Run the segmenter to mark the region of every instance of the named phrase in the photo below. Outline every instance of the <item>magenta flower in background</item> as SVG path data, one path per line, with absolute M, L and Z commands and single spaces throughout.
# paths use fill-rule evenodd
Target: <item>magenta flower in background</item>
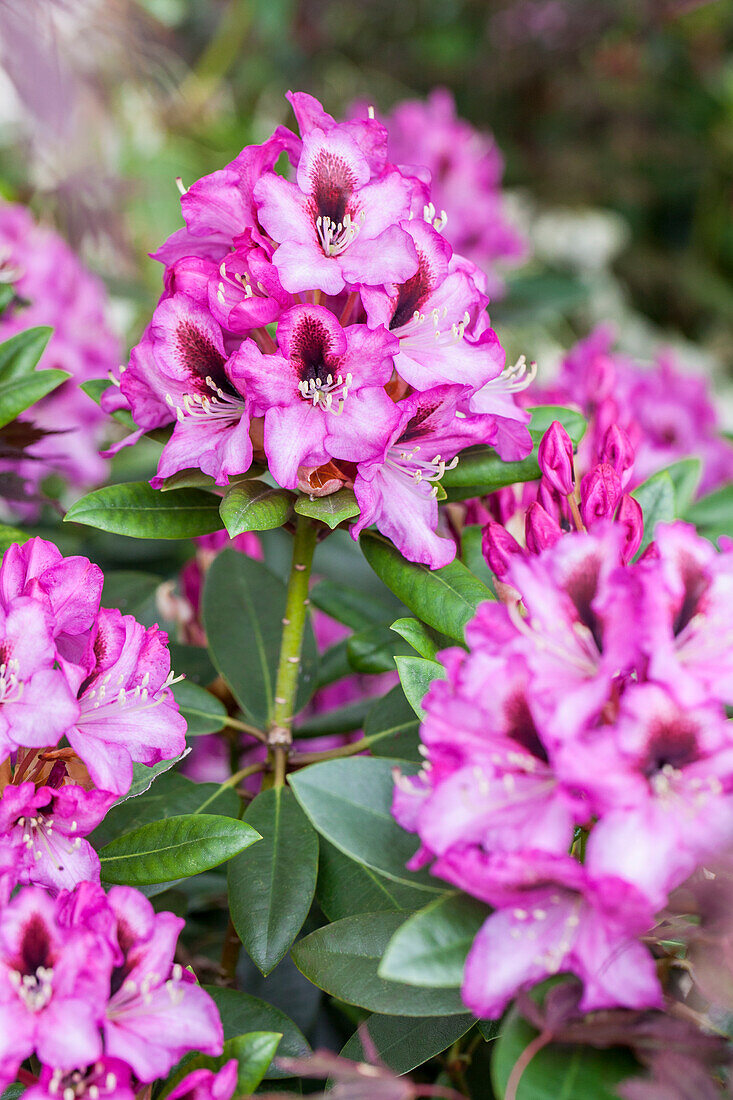
M 18 462 L 3 459 L 0 469 L 19 475 L 26 484 L 29 495 L 37 490 L 40 481 L 51 473 L 60 473 L 77 489 L 85 489 L 104 480 L 107 466 L 98 453 L 108 421 L 104 413 L 78 388 L 80 383 L 108 376 L 119 364 L 122 351 L 120 341 L 109 326 L 107 296 L 102 282 L 86 270 L 79 258 L 53 229 L 37 224 L 26 207 L 2 201 L 0 205 L 0 255 L 18 298 L 0 316 L 0 341 L 35 325 L 50 325 L 55 330 L 38 366 L 42 369 L 55 368 L 69 372 L 72 378 L 20 417 L 52 433 L 28 448 L 28 458 Z

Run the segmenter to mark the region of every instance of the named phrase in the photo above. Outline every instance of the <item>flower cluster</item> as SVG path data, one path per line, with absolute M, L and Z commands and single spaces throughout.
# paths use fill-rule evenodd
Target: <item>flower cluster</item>
M 534 555 L 553 545 L 568 531 L 590 529 L 610 519 L 623 527 L 624 539 L 621 553 L 623 562 L 631 560 L 641 545 L 644 527 L 642 508 L 625 489 L 633 474 L 634 454 L 627 434 L 614 423 L 609 427 L 602 441 L 597 463 L 577 482 L 572 441 L 560 423 L 555 420 L 541 440 L 538 450 L 538 459 L 542 474 L 538 488 L 533 482 L 531 491 L 535 496 L 524 511 L 524 549 Z M 523 548 L 503 524 L 489 520 L 483 531 L 482 548 L 487 562 L 498 578 L 504 578 L 511 555 L 521 553 Z
M 528 414 L 515 405 L 514 392 L 524 384 L 514 369 L 504 370 L 504 353 L 487 319 L 486 279 L 472 261 L 454 252 L 442 233 L 427 181 L 387 162 L 387 130 L 372 118 L 338 124 L 307 94 L 290 95 L 301 137 L 280 126 L 264 145 L 245 148 L 229 166 L 195 182 L 180 199 L 185 223 L 155 254 L 165 266 L 165 290 L 148 328 L 104 406 L 128 405 L 141 432 L 174 423 L 159 463 L 155 487 L 181 469 L 198 468 L 222 486 L 263 458 L 280 487 L 322 496 L 352 485 L 361 513 L 352 535 L 374 522 L 410 558 L 437 568 L 454 558 L 454 543 L 438 535 L 437 481 L 458 452 L 472 443 L 493 444 L 503 459 L 517 459 L 529 453 Z M 282 156 L 290 163 L 288 179 L 274 170 Z
M 57 471 L 80 489 L 103 481 L 107 466 L 98 454 L 107 417 L 78 387 L 80 383 L 106 376 L 119 365 L 121 348 L 107 321 L 107 298 L 102 282 L 85 269 L 68 244 L 51 229 L 37 224 L 26 207 L 1 201 L 0 206 L 0 282 L 12 284 L 15 296 L 0 318 L 0 341 L 36 325 L 53 326 L 53 334 L 39 364 L 41 369 L 56 368 L 70 373 L 71 379 L 20 417 L 48 433 L 28 447 L 23 458 L 2 456 L 0 471 L 20 476 L 24 483 L 26 500 L 36 490 L 40 480 Z
M 703 376 L 685 373 L 677 366 L 672 352 L 661 351 L 652 365 L 642 367 L 629 356 L 613 351 L 613 327 L 601 324 L 564 357 L 556 383 L 543 392 L 533 394 L 533 404 L 547 402 L 578 407 L 589 419 L 589 429 L 581 446 L 581 456 L 592 455 L 599 447 L 608 428 L 615 423 L 626 432 L 635 451 L 634 485 L 676 461 L 692 455 L 702 460 L 702 476 L 698 492 L 704 494 L 733 478 L 733 445 L 722 436 L 708 381 Z
M 527 244 L 507 217 L 501 186 L 504 166 L 501 154 L 492 136 L 479 132 L 457 116 L 453 96 L 446 88 L 432 90 L 426 101 L 410 100 L 398 103 L 386 120 L 389 136 L 388 152 L 391 160 L 422 178 L 429 172 L 432 199 L 437 209 L 447 210 L 448 218 L 445 233 L 452 247 L 483 269 L 488 276 L 488 292 L 493 298 L 504 289 L 498 267 L 515 264 L 526 258 Z M 363 115 L 367 112 L 359 106 L 358 114 Z
M 623 564 L 623 525 L 606 522 L 587 532 L 569 533 L 538 555 L 512 555 L 505 574 L 504 603 L 483 603 L 465 632 L 469 651 L 457 648 L 441 654 L 448 678 L 431 684 L 421 734 L 427 764 L 419 777 L 399 779 L 393 810 L 402 825 L 421 836 L 417 864 L 434 859 L 433 872 L 495 907 L 476 938 L 467 961 L 463 992 L 466 1004 L 480 1016 L 496 1017 L 513 995 L 552 974 L 570 970 L 585 983 L 580 1009 L 659 1007 L 662 996 L 652 954 L 642 941 L 669 895 L 710 853 L 729 847 L 733 832 L 733 732 L 724 707 L 733 703 L 733 548 L 719 553 L 684 523 L 658 526 L 655 542 L 635 564 Z
M 168 912 L 155 913 L 149 900 L 131 887 L 113 887 L 107 895 L 99 886 L 87 882 L 54 898 L 45 890 L 30 885 L 22 890 L 0 910 L 0 1088 L 13 1081 L 23 1060 L 34 1054 L 42 1066 L 40 1078 L 28 1093 L 34 1100 L 53 1100 L 70 1095 L 91 1100 L 130 1100 L 142 1085 L 165 1075 L 190 1049 L 217 1056 L 223 1048 L 222 1026 L 216 1006 L 191 974 L 173 960 L 183 920 Z M 228 1100 L 236 1084 L 236 1064 L 229 1063 L 221 1072 L 220 1088 L 208 1092 L 219 1100 Z M 189 1076 L 174 1095 L 196 1095 L 195 1088 L 207 1082 Z
M 80 879 L 99 879 L 99 861 L 85 837 L 101 820 L 112 802 L 131 787 L 133 761 L 149 764 L 174 757 L 184 750 L 186 725 L 170 690 L 172 679 L 166 635 L 155 627 L 147 629 L 130 616 L 100 607 L 103 578 L 100 569 L 81 556 L 64 558 L 54 545 L 36 538 L 7 550 L 0 566 L 0 854 L 8 883 L 38 883 L 54 890 L 73 887 Z

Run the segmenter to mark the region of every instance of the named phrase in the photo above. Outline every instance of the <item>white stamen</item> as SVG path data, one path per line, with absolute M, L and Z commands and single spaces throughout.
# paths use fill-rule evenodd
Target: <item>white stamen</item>
M 343 222 L 335 222 L 328 216 L 317 216 L 315 224 L 318 237 L 325 255 L 331 257 L 338 256 L 346 250 L 358 235 L 365 221 L 366 215 L 363 210 L 359 215 L 358 220 L 354 221 L 349 213 L 344 214 Z

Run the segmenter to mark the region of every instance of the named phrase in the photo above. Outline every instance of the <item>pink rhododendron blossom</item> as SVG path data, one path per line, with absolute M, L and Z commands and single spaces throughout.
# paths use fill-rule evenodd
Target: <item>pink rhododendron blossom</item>
M 121 350 L 119 339 L 113 333 L 107 320 L 108 302 L 103 284 L 85 268 L 66 242 L 52 228 L 37 224 L 26 207 L 2 201 L 0 205 L 0 251 L 17 297 L 0 317 L 0 342 L 35 325 L 51 326 L 54 331 L 39 363 L 39 369 L 55 368 L 68 372 L 72 378 L 20 417 L 51 433 L 29 447 L 27 460 L 2 459 L 0 470 L 21 476 L 29 495 L 36 491 L 41 479 L 56 471 L 80 489 L 103 481 L 107 466 L 98 454 L 107 418 L 78 387 L 80 383 L 105 377 L 119 365 Z
M 237 1059 L 231 1059 L 217 1072 L 206 1069 L 195 1070 L 186 1076 L 168 1095 L 171 1100 L 230 1100 L 236 1089 L 238 1064 Z
M 417 471 L 437 478 L 462 449 L 474 443 L 494 445 L 503 460 L 524 459 L 531 449 L 527 415 L 514 396 L 530 382 L 522 366 L 505 369 L 505 355 L 487 317 L 486 275 L 469 259 L 454 252 L 431 203 L 428 172 L 403 171 L 387 160 L 387 129 L 372 118 L 336 122 L 310 95 L 289 95 L 301 136 L 280 128 L 267 143 L 245 149 L 229 166 L 191 185 L 181 199 L 185 225 L 155 255 L 165 266 L 162 298 L 145 333 L 119 378 L 119 390 L 104 396 L 109 410 L 128 406 L 138 427 L 127 442 L 138 440 L 141 432 L 173 423 L 175 429 L 163 449 L 153 486 L 182 469 L 199 469 L 221 486 L 247 471 L 253 460 L 266 463 L 279 486 L 315 497 L 354 487 L 367 519 L 354 526 L 354 536 L 369 522 L 398 540 L 401 551 L 435 569 L 455 556 L 454 541 L 439 537 L 437 502 L 414 489 Z M 430 423 L 423 429 L 420 462 L 396 477 L 392 454 L 418 391 L 428 393 L 451 384 L 461 390 L 432 440 Z M 274 169 L 281 152 L 290 162 L 282 176 Z
M 504 161 L 491 135 L 481 133 L 457 116 L 452 95 L 443 88 L 432 91 L 426 101 L 408 100 L 398 104 L 385 120 L 389 134 L 388 151 L 390 158 L 403 169 L 421 175 L 429 173 L 431 198 L 437 210 L 447 212 L 445 234 L 452 247 L 485 269 L 490 279 L 489 285 L 492 296 L 502 291 L 503 283 L 497 267 L 503 264 L 514 264 L 526 256 L 527 246 L 517 229 L 511 225 L 506 213 L 501 188 Z M 362 115 L 362 107 L 355 110 Z
M 86 1067 L 67 1070 L 43 1065 L 38 1083 L 27 1089 L 24 1094 L 30 1100 L 58 1100 L 68 1095 L 67 1090 L 71 1090 L 75 1100 L 134 1100 L 135 1093 L 133 1087 L 130 1067 L 118 1059 L 104 1056 Z

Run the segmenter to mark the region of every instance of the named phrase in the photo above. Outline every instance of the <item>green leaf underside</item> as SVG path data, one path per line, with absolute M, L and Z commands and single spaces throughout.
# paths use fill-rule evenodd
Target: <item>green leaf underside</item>
M 102 877 L 105 881 L 127 885 L 151 885 L 190 876 L 217 866 L 261 838 L 250 826 L 234 818 L 205 814 L 176 816 L 157 822 L 145 824 L 110 842 L 99 852 Z
M 311 498 L 307 496 L 299 496 L 296 501 L 295 508 L 296 513 L 318 520 L 326 524 L 332 531 L 340 523 L 359 515 L 360 511 L 353 490 L 348 488 L 343 488 L 334 493 L 324 497 Z
M 466 957 L 477 934 L 490 912 L 486 906 L 464 895 L 449 894 L 438 899 L 411 916 L 398 930 L 388 946 L 378 972 L 381 977 L 413 985 L 441 988 L 461 988 Z
M 225 1041 L 241 1034 L 256 1030 L 265 1030 L 282 1033 L 282 1039 L 278 1048 L 278 1056 L 301 1057 L 310 1053 L 310 1046 L 297 1025 L 281 1010 L 265 1001 L 237 990 L 205 985 L 204 990 L 210 995 L 216 1004 L 221 1016 Z M 282 1079 L 291 1075 L 271 1064 L 265 1073 L 265 1079 Z
M 310 766 L 292 777 L 291 786 L 303 809 L 318 832 L 348 856 L 361 862 L 383 876 L 432 894 L 444 892 L 426 870 L 414 873 L 407 871 L 405 866 L 418 849 L 417 839 L 397 826 L 391 812 L 394 783 L 392 772 L 395 761 L 383 758 L 354 757 L 332 760 Z M 414 764 L 402 762 L 402 770 L 410 776 L 418 770 Z
M 404 913 L 379 912 L 348 917 L 320 928 L 295 944 L 292 950 L 292 956 L 297 966 L 308 979 L 331 995 L 351 1004 L 382 1014 L 406 1016 L 464 1015 L 465 1007 L 456 991 L 419 988 L 378 978 L 377 968 L 388 942 L 406 918 Z
M 391 1070 L 399 1075 L 409 1072 L 441 1053 L 464 1035 L 475 1024 L 475 1019 L 467 1014 L 463 1015 L 430 1017 L 388 1016 L 373 1014 L 363 1024 L 380 1058 Z M 342 1057 L 363 1062 L 366 1056 L 362 1046 L 360 1031 L 356 1031 L 350 1038 L 340 1053 Z
M 173 685 L 172 691 L 180 711 L 187 723 L 187 736 L 192 737 L 217 732 L 226 724 L 227 712 L 225 706 L 219 699 L 203 688 L 187 680 L 183 680 Z
M 286 522 L 291 512 L 292 496 L 285 489 L 271 487 L 262 482 L 248 480 L 233 485 L 227 492 L 220 505 L 220 515 L 231 539 L 242 533 L 276 529 Z
M 427 566 L 406 561 L 395 547 L 381 536 L 369 531 L 360 536 L 362 548 L 368 563 L 390 590 L 423 622 L 452 639 L 463 642 L 465 625 L 474 615 L 479 603 L 493 598 L 491 591 L 458 560 L 440 569 L 430 570 Z
M 318 867 L 318 836 L 290 791 L 281 787 L 262 791 L 248 807 L 244 820 L 262 836 L 262 840 L 230 861 L 228 869 L 228 887 L 230 914 L 236 930 L 247 952 L 263 974 L 269 973 L 286 954 L 308 915 L 315 890 Z
M 219 497 L 197 489 L 179 489 L 164 493 L 155 490 L 146 482 L 132 482 L 104 487 L 91 493 L 74 503 L 65 516 L 65 521 L 79 523 L 112 533 L 141 538 L 172 539 L 191 538 L 221 530 L 223 526 L 218 509 Z
M 425 715 L 422 702 L 433 680 L 438 679 L 444 679 L 446 675 L 445 667 L 437 662 L 417 657 L 397 657 L 395 660 L 404 694 L 418 718 L 422 720 Z

